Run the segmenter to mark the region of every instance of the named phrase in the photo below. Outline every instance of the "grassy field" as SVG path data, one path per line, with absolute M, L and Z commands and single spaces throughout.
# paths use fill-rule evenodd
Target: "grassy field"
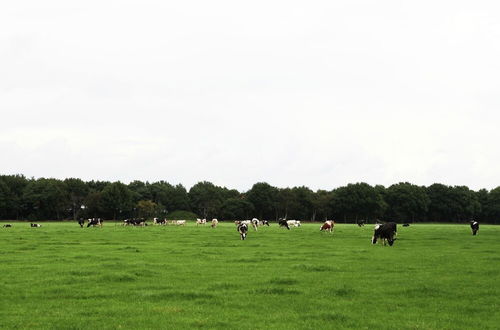
M 8 329 L 23 328 L 68 329 L 86 328 L 103 329 L 176 329 L 180 328 L 283 329 L 496 329 L 500 328 L 500 227 L 482 225 L 478 235 L 473 238 L 467 225 L 416 225 L 406 228 L 398 227 L 398 239 L 393 247 L 370 244 L 372 226 L 338 225 L 334 235 L 319 232 L 319 224 L 309 224 L 287 231 L 274 224 L 255 232 L 251 229 L 246 241 L 240 241 L 234 224 L 222 224 L 216 229 L 189 224 L 185 227 L 162 226 L 124 227 L 108 222 L 101 228 L 81 228 L 75 223 L 55 223 L 43 223 L 43 228 L 29 228 L 29 223 L 14 223 L 13 228 L 0 228 L 0 327 Z

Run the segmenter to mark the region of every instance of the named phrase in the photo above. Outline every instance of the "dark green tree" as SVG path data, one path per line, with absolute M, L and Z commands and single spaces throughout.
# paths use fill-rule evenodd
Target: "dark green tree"
M 192 209 L 196 213 L 208 219 L 211 217 L 217 217 L 224 200 L 223 195 L 223 188 L 216 186 L 210 182 L 204 181 L 196 184 L 191 188 L 188 195 Z
M 260 182 L 253 185 L 253 186 L 246 194 L 246 200 L 254 205 L 256 217 L 260 219 L 268 219 L 277 218 L 278 206 L 277 201 L 278 189 L 264 182 Z
M 425 188 L 405 182 L 392 185 L 386 190 L 386 201 L 388 205 L 386 220 L 389 220 L 403 222 L 414 221 L 425 219 L 429 207 L 430 201 Z
M 127 216 L 131 214 L 134 206 L 133 201 L 133 195 L 129 188 L 124 184 L 120 182 L 115 182 L 103 188 L 102 195 L 102 203 L 103 213 L 108 216 L 112 216 L 113 219 L 122 218 Z
M 30 219 L 50 219 L 61 220 L 69 213 L 70 205 L 65 184 L 61 181 L 56 179 L 49 179 L 41 178 L 37 180 L 30 181 L 24 190 L 23 199 Z
M 76 220 L 79 214 L 81 213 L 83 204 L 85 199 L 88 194 L 89 190 L 88 186 L 85 182 L 80 179 L 76 178 L 69 178 L 64 180 L 64 184 L 66 185 L 66 189 L 69 195 L 69 204 L 71 205 L 71 209 L 73 220 Z
M 221 208 L 221 219 L 226 220 L 241 220 L 253 218 L 252 217 L 254 210 L 254 206 L 249 202 L 243 199 L 239 198 L 230 198 L 225 200 Z

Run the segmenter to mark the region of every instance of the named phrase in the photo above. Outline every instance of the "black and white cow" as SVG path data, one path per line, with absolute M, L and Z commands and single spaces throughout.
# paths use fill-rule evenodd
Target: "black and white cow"
M 245 223 L 241 223 L 237 225 L 237 230 L 240 234 L 240 236 L 241 240 L 245 240 L 248 230 L 248 225 Z
M 358 228 L 359 227 L 363 227 L 365 225 L 366 221 L 364 220 L 361 220 L 357 221 Z
M 82 218 L 81 217 L 78 221 L 78 223 L 82 229 L 84 226 L 85 220 Z
M 102 227 L 102 223 L 103 221 L 99 218 L 91 218 L 93 219 L 88 219 L 88 221 L 87 228 L 93 226 L 91 227 L 97 226 Z
M 405 227 L 409 227 L 411 225 L 409 223 L 405 223 L 401 226 Z
M 8 228 L 12 227 L 12 224 L 4 224 L 3 226 L 4 228 Z
M 278 222 L 279 226 L 280 227 L 284 227 L 288 229 L 289 231 L 290 229 L 288 222 L 282 218 L 279 218 Z
M 255 231 L 259 230 L 258 229 L 259 224 L 259 220 L 257 218 L 253 218 L 251 221 L 251 224 Z
M 167 220 L 165 219 L 162 220 L 158 218 L 153 218 L 153 225 L 157 224 L 161 225 L 165 225 L 167 224 Z
M 267 226 L 271 226 L 270 225 L 268 220 L 261 220 L 261 226 L 265 226 L 263 225 Z
M 470 226 L 472 231 L 472 235 L 476 235 L 479 229 L 479 222 L 475 221 L 471 221 Z
M 136 226 L 147 226 L 145 219 L 128 219 L 124 220 L 124 226 L 131 226 L 129 225 Z
M 372 244 L 376 244 L 378 239 L 382 239 L 384 245 L 386 245 L 386 242 L 389 243 L 389 246 L 392 246 L 395 240 L 395 237 L 397 233 L 397 224 L 393 222 L 388 222 L 390 223 L 380 224 L 376 224 L 374 230 L 374 234 L 372 238 Z
M 34 228 L 38 228 L 42 226 L 40 225 L 42 224 L 30 223 L 30 227 Z

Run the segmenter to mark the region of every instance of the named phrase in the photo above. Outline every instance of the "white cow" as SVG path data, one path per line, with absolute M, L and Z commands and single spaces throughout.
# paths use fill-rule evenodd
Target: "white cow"
M 196 225 L 205 225 L 206 223 L 206 219 L 196 219 Z
M 258 229 L 257 227 L 259 226 L 259 220 L 257 218 L 253 218 L 251 221 L 251 224 L 255 231 L 259 230 Z
M 174 220 L 173 223 L 174 225 L 185 226 L 186 224 L 186 220 Z
M 213 228 L 217 227 L 218 223 L 218 221 L 215 217 L 213 220 L 212 218 L 212 222 L 211 227 Z
M 296 227 L 300 227 L 301 225 L 300 221 L 296 220 L 287 220 L 287 222 L 288 226 L 293 227 L 291 226 Z

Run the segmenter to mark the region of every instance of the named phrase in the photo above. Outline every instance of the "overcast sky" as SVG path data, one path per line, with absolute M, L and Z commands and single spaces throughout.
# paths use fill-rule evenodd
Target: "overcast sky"
M 398 0 L 252 1 L 88 1 L 4 1 L 0 2 L 0 173 L 55 178 L 77 177 L 87 180 L 163 180 L 188 187 L 203 180 L 243 191 L 262 180 L 279 187 L 305 185 L 313 189 L 330 189 L 353 182 L 390 185 L 404 180 L 421 185 L 440 183 L 490 189 L 500 185 L 500 3 L 496 1 L 402 1 Z

